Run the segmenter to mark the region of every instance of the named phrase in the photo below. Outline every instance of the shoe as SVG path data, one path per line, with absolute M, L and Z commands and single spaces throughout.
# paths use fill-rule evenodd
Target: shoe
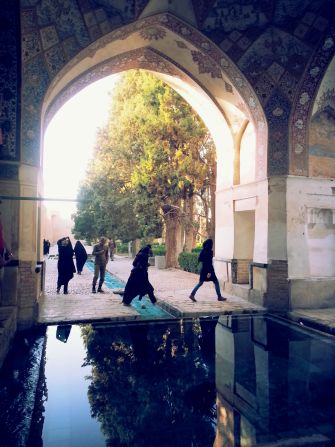
M 100 288 L 98 288 L 97 292 L 98 290 L 98 293 L 105 293 L 105 291 Z
M 196 302 L 196 300 L 194 296 L 195 295 L 190 295 L 189 298 L 194 302 Z
M 130 304 L 123 302 L 121 303 L 125 306 L 130 306 Z
M 221 296 L 217 298 L 219 302 L 220 301 L 226 301 L 226 298 L 225 298 Z
M 68 292 L 66 291 L 64 291 L 64 294 L 68 294 Z
M 94 288 L 92 288 L 92 293 L 96 294 L 94 293 L 96 293 L 96 289 Z
M 60 288 L 57 288 L 57 294 L 61 293 L 60 292 Z
M 153 301 L 152 299 L 151 302 L 154 306 L 156 304 L 157 300 L 155 297 Z

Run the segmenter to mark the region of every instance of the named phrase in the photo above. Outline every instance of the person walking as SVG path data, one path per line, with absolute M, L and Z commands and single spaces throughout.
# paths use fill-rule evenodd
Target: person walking
M 95 260 L 94 267 L 95 265 L 92 287 L 92 293 L 96 293 L 96 285 L 99 278 L 99 282 L 97 291 L 100 293 L 104 293 L 102 286 L 104 282 L 107 262 L 108 262 L 108 245 L 106 237 L 101 237 L 98 244 L 94 245 L 92 255 L 95 256 Z
M 76 270 L 74 265 L 73 258 L 74 251 L 69 237 L 63 237 L 57 241 L 58 251 L 58 261 L 57 266 L 58 270 L 57 289 L 57 294 L 59 294 L 62 284 L 64 287 L 64 294 L 68 294 L 68 283 L 73 277 Z
M 3 295 L 3 287 L 4 275 L 5 275 L 4 271 L 4 267 L 8 264 L 9 264 L 11 260 L 13 257 L 13 255 L 11 251 L 8 247 L 5 241 L 3 233 L 3 228 L 1 220 L 0 221 L 0 302 L 1 302 Z
M 114 256 L 116 248 L 116 246 L 115 242 L 113 238 L 108 238 L 110 239 L 108 244 L 109 250 L 109 254 L 111 262 L 112 261 L 114 261 Z
M 82 243 L 78 240 L 75 245 L 74 247 L 74 251 L 76 260 L 76 266 L 77 272 L 80 276 L 81 275 L 83 268 L 84 265 L 87 259 L 87 253 Z
M 127 306 L 129 306 L 132 300 L 138 295 L 140 301 L 144 295 L 148 294 L 149 297 L 152 304 L 155 304 L 157 300 L 154 294 L 154 289 L 150 282 L 148 277 L 149 257 L 152 256 L 151 245 L 147 245 L 140 250 L 135 257 L 132 269 L 124 290 L 123 299 L 122 303 Z
M 205 281 L 213 281 L 217 295 L 217 299 L 220 301 L 225 301 L 226 299 L 221 296 L 220 286 L 214 270 L 213 263 L 213 239 L 208 239 L 203 243 L 203 247 L 199 255 L 198 260 L 202 265 L 200 272 L 200 276 L 198 284 L 194 287 L 189 297 L 193 302 L 196 302 L 195 295 L 198 289 L 202 286 Z

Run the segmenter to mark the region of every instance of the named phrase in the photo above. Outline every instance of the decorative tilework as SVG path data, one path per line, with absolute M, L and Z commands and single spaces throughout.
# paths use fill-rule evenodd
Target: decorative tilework
M 143 39 L 148 41 L 155 40 L 163 39 L 166 35 L 166 31 L 162 28 L 161 27 L 151 26 L 152 27 L 148 27 L 140 31 L 140 34 Z
M 311 114 L 311 110 L 313 106 L 313 101 L 310 101 L 309 98 L 314 98 L 317 87 L 335 53 L 335 28 L 332 28 L 323 39 L 318 50 L 316 50 L 313 58 L 312 58 L 303 78 L 300 83 L 290 121 L 291 140 L 290 163 L 290 173 L 296 175 L 308 175 L 308 153 L 307 149 L 308 145 L 308 118 Z
M 79 51 L 80 49 L 79 45 L 74 36 L 71 37 L 67 39 L 68 40 L 63 41 L 63 47 L 66 59 L 68 60 L 75 56 Z
M 91 11 L 84 14 L 84 18 L 86 26 L 89 28 L 92 26 L 97 24 L 96 18 L 93 11 Z
M 36 18 L 34 12 L 34 10 L 30 9 L 26 9 L 28 10 L 23 10 L 21 13 L 21 29 L 23 33 L 24 33 L 32 29 L 36 26 Z
M 52 77 L 62 68 L 65 63 L 66 59 L 63 51 L 63 47 L 60 45 L 56 45 L 48 50 L 44 53 L 46 61 L 47 66 L 51 77 Z
M 22 76 L 22 83 L 25 87 L 22 91 L 22 104 L 21 113 L 23 118 L 21 122 L 21 160 L 26 163 L 38 165 L 40 158 L 39 152 L 40 136 L 40 112 L 44 95 L 49 84 L 49 76 L 42 53 L 33 59 L 33 63 L 25 64 Z
M 19 62 L 20 55 L 19 52 L 20 45 L 18 41 L 19 31 L 19 16 L 18 3 L 14 3 L 10 0 L 1 0 L 0 17 L 1 28 L 0 37 L 0 160 L 17 160 L 19 156 L 17 137 L 18 131 L 18 116 L 17 112 L 19 100 L 19 93 L 17 81 L 20 67 Z
M 55 26 L 47 26 L 49 27 L 42 28 L 40 31 L 43 49 L 46 50 L 54 45 L 56 45 L 59 41 L 57 33 Z
M 281 65 L 276 62 L 273 62 L 270 66 L 267 71 L 267 73 L 274 81 L 278 82 L 285 70 Z
M 12 180 L 16 180 L 18 179 L 19 169 L 18 165 L 15 164 L 3 163 L 0 162 L 0 178 L 3 179 Z
M 99 24 L 101 31 L 103 35 L 109 33 L 111 30 L 111 26 L 108 20 L 107 20 L 103 22 L 102 22 Z
M 278 90 L 274 90 L 268 101 L 265 109 L 269 127 L 268 164 L 268 175 L 285 175 L 288 171 L 288 161 L 289 157 L 288 144 L 288 122 L 290 111 L 290 105 L 287 99 Z
M 91 40 L 94 41 L 101 37 L 101 30 L 99 26 L 100 25 L 94 25 L 88 29 Z
M 298 80 L 292 75 L 288 72 L 285 72 L 283 76 L 281 77 L 279 82 L 278 85 L 282 90 L 287 97 L 288 99 L 292 101 L 298 84 Z
M 39 34 L 36 32 L 31 32 L 24 35 L 23 34 L 22 43 L 22 54 L 23 62 L 25 62 L 40 53 L 41 53 L 42 49 Z
M 100 23 L 106 21 L 107 17 L 106 13 L 103 8 L 99 8 L 95 10 L 95 16 L 98 23 Z
M 259 79 L 254 87 L 255 91 L 262 102 L 264 105 L 267 101 L 272 92 L 272 91 L 275 86 L 273 82 L 265 75 L 267 74 L 264 74 L 259 77 Z
M 170 63 L 157 52 L 150 49 L 140 49 L 133 50 L 118 56 L 114 57 L 95 67 L 70 84 L 67 88 L 62 91 L 51 105 L 46 113 L 45 122 L 48 123 L 52 117 L 63 104 L 87 85 L 109 75 L 131 69 L 140 68 L 161 72 L 183 79 L 184 75 L 171 63 Z
M 263 71 L 268 69 L 274 62 L 284 67 L 289 66 L 291 71 L 298 73 L 303 71 L 304 65 L 310 56 L 311 50 L 299 40 L 295 37 L 278 29 L 269 27 L 246 52 L 239 61 L 238 64 L 242 71 L 248 73 L 250 79 L 254 80 L 258 78 Z
M 211 59 L 202 53 L 198 51 L 193 51 L 191 52 L 193 61 L 198 65 L 199 73 L 201 74 L 206 73 L 210 73 L 212 78 L 222 78 L 222 75 L 221 70 L 216 64 L 215 65 Z

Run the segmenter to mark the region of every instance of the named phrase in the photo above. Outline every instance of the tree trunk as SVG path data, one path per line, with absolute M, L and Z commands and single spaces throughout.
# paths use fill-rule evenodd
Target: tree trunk
M 166 242 L 166 268 L 176 268 L 179 266 L 178 261 L 178 256 L 180 252 L 181 236 L 180 208 L 176 206 L 170 205 L 163 205 L 162 208 L 166 231 L 165 244 Z
M 215 229 L 216 207 L 216 186 L 217 168 L 216 161 L 214 158 L 211 168 L 212 173 L 209 186 L 210 190 L 210 200 L 211 218 L 208 230 L 208 234 L 211 239 L 212 237 L 213 243 L 213 250 L 215 250 Z
M 184 248 L 186 252 L 191 252 L 194 247 L 195 235 L 195 230 L 193 222 L 194 202 L 194 198 L 193 196 L 191 197 L 187 197 L 184 202 L 184 219 L 185 239 L 185 243 Z

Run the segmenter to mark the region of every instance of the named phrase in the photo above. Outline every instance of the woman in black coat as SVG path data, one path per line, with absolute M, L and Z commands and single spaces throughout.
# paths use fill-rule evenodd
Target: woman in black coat
M 87 259 L 87 253 L 83 245 L 80 241 L 77 241 L 74 247 L 74 251 L 76 260 L 76 264 L 77 272 L 80 276 L 83 269 L 83 267 Z
M 154 295 L 154 289 L 149 280 L 148 276 L 149 256 L 152 256 L 151 246 L 147 245 L 138 252 L 133 262 L 133 268 L 130 275 L 125 288 L 122 301 L 124 305 L 129 305 L 134 298 L 139 295 L 139 300 L 147 293 L 153 305 L 157 301 Z
M 218 280 L 215 273 L 212 260 L 213 260 L 213 253 L 212 246 L 213 248 L 213 243 L 212 239 L 208 239 L 203 243 L 203 247 L 200 253 L 197 261 L 202 263 L 199 281 L 192 291 L 189 297 L 193 302 L 196 302 L 195 295 L 198 289 L 202 286 L 205 281 L 213 281 L 217 295 L 219 301 L 225 301 L 226 299 L 222 297 Z
M 73 278 L 75 270 L 73 259 L 73 255 L 74 251 L 69 237 L 64 237 L 57 241 L 58 249 L 58 263 L 57 265 L 58 269 L 57 292 L 58 294 L 62 285 L 64 286 L 64 294 L 68 294 L 68 285 L 69 281 Z

